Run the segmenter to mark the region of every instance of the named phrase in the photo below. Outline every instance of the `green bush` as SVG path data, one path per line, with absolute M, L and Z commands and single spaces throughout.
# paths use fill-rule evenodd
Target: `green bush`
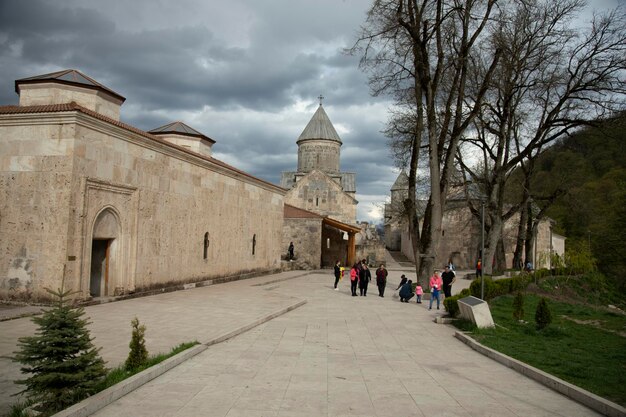
M 445 309 L 451 317 L 457 317 L 460 310 L 458 306 L 458 299 L 466 297 L 472 294 L 469 289 L 463 289 L 460 293 L 451 297 L 445 298 L 443 303 Z
M 532 282 L 533 278 L 530 274 L 521 274 L 515 277 L 499 279 L 494 281 L 489 277 L 484 277 L 484 298 L 486 301 L 496 297 L 524 290 Z M 480 298 L 481 296 L 481 281 L 479 277 L 470 284 L 471 295 Z
M 455 295 L 451 297 L 446 297 L 443 302 L 445 310 L 446 310 L 451 317 L 455 317 L 458 315 L 459 311 L 458 303 L 459 295 Z
M 132 331 L 131 341 L 129 345 L 130 349 L 128 357 L 125 363 L 125 370 L 131 371 L 144 365 L 148 359 L 148 352 L 145 346 L 145 334 L 146 328 L 144 325 L 140 325 L 137 316 L 131 321 Z
M 537 306 L 535 315 L 535 319 L 536 325 L 538 330 L 541 330 L 545 328 L 552 322 L 552 318 L 550 309 L 545 298 L 541 298 Z

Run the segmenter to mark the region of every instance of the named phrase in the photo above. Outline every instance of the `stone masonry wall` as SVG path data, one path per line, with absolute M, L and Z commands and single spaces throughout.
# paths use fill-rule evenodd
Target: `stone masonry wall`
M 310 269 L 316 269 L 320 267 L 321 253 L 321 245 L 320 238 L 322 234 L 322 218 L 296 218 L 294 219 L 285 219 L 284 224 L 282 238 L 281 255 L 286 256 L 290 241 L 294 243 L 294 253 L 299 265 L 304 265 Z
M 88 297 L 93 226 L 98 218 L 105 210 L 118 222 L 119 234 L 111 248 L 112 265 L 109 276 L 108 294 L 149 289 L 175 283 L 182 283 L 279 268 L 281 234 L 283 219 L 283 192 L 278 188 L 203 160 L 196 156 L 77 112 L 66 114 L 40 114 L 0 117 L 0 296 L 4 298 L 18 295 L 36 298 L 44 295 L 43 288 L 59 286 L 65 268 L 66 287 L 81 291 L 83 297 Z M 204 237 L 207 232 L 209 244 L 204 260 Z
M 339 221 L 350 224 L 356 224 L 356 201 L 343 192 L 340 186 L 327 176 L 319 171 L 314 171 L 300 180 L 299 180 L 291 190 L 285 195 L 285 202 L 294 206 L 317 213 L 324 216 L 328 216 Z

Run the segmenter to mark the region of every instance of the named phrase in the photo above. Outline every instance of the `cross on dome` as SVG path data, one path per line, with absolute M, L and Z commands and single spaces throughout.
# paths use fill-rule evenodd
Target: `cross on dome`
M 322 106 L 322 101 L 325 97 L 320 94 L 321 95 L 316 98 L 318 98 L 320 102 L 320 106 Z

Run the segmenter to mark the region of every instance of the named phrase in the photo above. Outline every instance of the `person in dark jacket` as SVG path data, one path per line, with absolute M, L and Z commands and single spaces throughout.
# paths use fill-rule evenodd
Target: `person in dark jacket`
M 376 280 L 380 297 L 384 297 L 384 293 L 386 285 L 387 277 L 388 273 L 386 269 L 385 268 L 384 264 L 380 264 L 379 268 L 376 271 Z
M 444 271 L 441 276 L 443 283 L 443 289 L 445 298 L 451 297 L 451 292 L 452 284 L 456 281 L 455 272 L 451 269 L 449 265 L 446 265 Z
M 409 301 L 414 295 L 412 288 L 412 280 L 408 280 L 401 288 L 399 294 L 401 302 L 405 302 L 408 303 Z
M 371 280 L 371 272 L 368 267 L 366 263 L 362 263 L 361 270 L 359 277 L 359 283 L 360 295 L 362 296 L 366 296 L 367 294 L 368 285 Z
M 406 277 L 403 273 L 401 276 L 401 281 L 396 290 L 400 289 L 405 283 L 406 285 L 407 279 Z
M 340 262 L 341 261 L 337 260 L 334 267 L 334 274 L 335 278 L 334 287 L 335 290 L 338 290 L 338 283 L 341 277 L 341 271 Z
M 294 258 L 294 246 L 293 242 L 290 242 L 288 249 L 288 257 L 289 261 L 292 261 Z

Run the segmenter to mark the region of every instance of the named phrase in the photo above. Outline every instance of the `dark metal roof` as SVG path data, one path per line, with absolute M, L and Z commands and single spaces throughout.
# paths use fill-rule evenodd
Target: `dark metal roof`
M 197 137 L 213 143 L 216 141 L 204 135 L 200 132 L 192 128 L 186 124 L 180 121 L 176 121 L 151 130 L 148 132 L 155 135 L 169 134 L 168 133 L 178 134 L 186 136 Z
M 304 140 L 315 139 L 330 140 L 342 143 L 340 138 L 335 129 L 332 123 L 328 117 L 321 104 L 299 137 L 297 142 Z
M 68 69 L 51 73 L 30 77 L 19 79 L 15 81 L 15 90 L 19 95 L 19 85 L 24 84 L 34 84 L 48 82 L 56 82 L 71 85 L 76 85 L 96 90 L 104 91 L 110 94 L 124 102 L 127 99 L 119 94 L 101 84 L 77 70 L 72 69 Z

